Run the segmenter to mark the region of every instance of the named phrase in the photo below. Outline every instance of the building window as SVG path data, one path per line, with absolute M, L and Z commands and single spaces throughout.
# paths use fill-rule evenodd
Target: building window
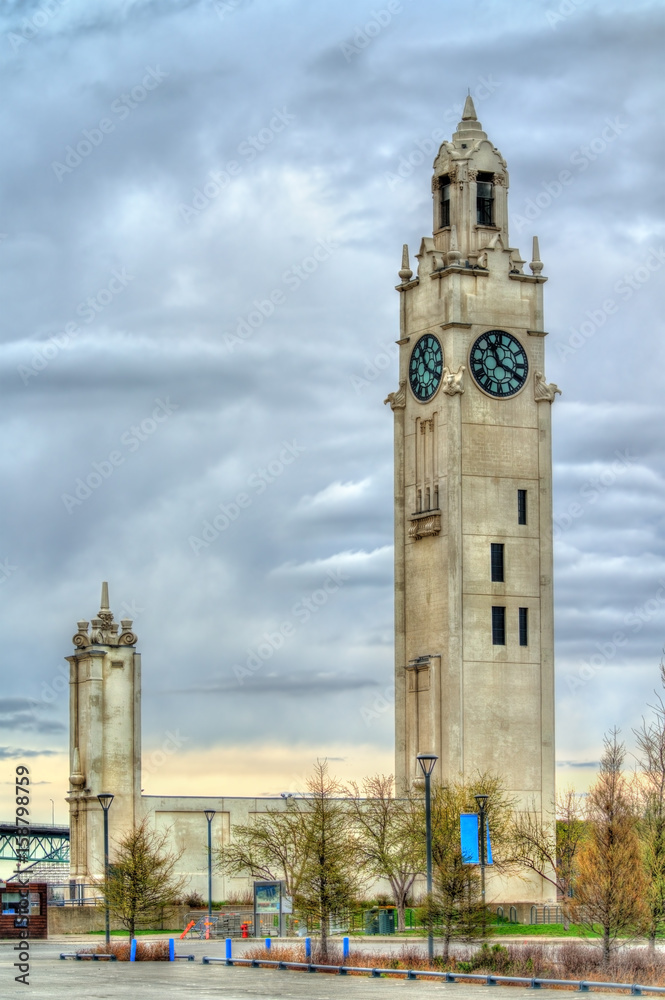
M 504 544 L 491 543 L 491 582 L 504 582 Z
M 441 177 L 440 184 L 440 228 L 448 227 L 451 223 L 450 218 L 450 206 L 451 186 L 449 176 Z
M 495 645 L 505 645 L 505 607 L 501 606 L 492 606 L 492 643 Z
M 477 225 L 494 225 L 493 198 L 493 173 L 478 172 L 476 186 L 477 192 Z
M 528 608 L 519 608 L 519 646 L 528 646 Z
M 523 525 L 527 525 L 527 490 L 517 490 L 517 502 L 518 524 Z

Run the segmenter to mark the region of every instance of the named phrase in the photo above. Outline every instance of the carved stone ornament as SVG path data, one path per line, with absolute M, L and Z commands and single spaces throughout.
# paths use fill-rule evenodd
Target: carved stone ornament
M 456 373 L 445 366 L 443 370 L 442 381 L 442 391 L 451 396 L 464 393 L 463 382 L 463 374 L 466 369 L 464 365 L 460 365 Z
M 542 372 L 536 372 L 534 384 L 534 397 L 537 402 L 541 402 L 546 401 L 552 404 L 556 394 L 561 394 L 560 388 L 554 383 L 547 383 L 545 377 Z
M 389 403 L 391 407 L 391 410 L 402 409 L 406 407 L 406 379 L 399 379 L 399 389 L 395 392 L 389 393 L 384 401 L 384 405 Z
M 85 784 L 85 775 L 82 773 L 80 761 L 80 752 L 78 747 L 75 747 L 73 752 L 72 769 L 69 780 L 74 789 L 81 790 Z
M 138 640 L 132 629 L 133 620 L 123 619 L 120 624 L 114 621 L 113 613 L 109 610 L 108 595 L 108 587 L 105 582 L 102 587 L 102 593 L 101 606 L 97 616 L 89 622 L 84 620 L 77 622 L 77 631 L 72 640 L 75 647 L 81 650 L 94 644 L 112 646 L 128 646 L 135 645 Z
M 435 536 L 439 534 L 441 530 L 441 514 L 434 514 L 426 517 L 420 518 L 411 522 L 409 529 L 409 536 L 415 540 L 430 536 Z

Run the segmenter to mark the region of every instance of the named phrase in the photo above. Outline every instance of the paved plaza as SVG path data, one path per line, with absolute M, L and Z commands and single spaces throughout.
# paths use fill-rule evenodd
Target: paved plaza
M 409 1000 L 423 1000 L 446 992 L 451 1000 L 478 1000 L 482 996 L 486 997 L 487 986 L 349 976 L 345 977 L 320 973 L 314 974 L 242 967 L 227 967 L 221 964 L 202 965 L 201 955 L 223 955 L 223 942 L 177 942 L 177 954 L 196 954 L 195 962 L 155 963 L 108 963 L 65 961 L 59 959 L 60 952 L 83 947 L 82 941 L 46 941 L 31 943 L 30 996 L 39 1000 L 70 1000 L 75 997 L 97 1000 L 138 997 L 142 1000 L 170 1000 L 175 997 L 199 998 L 218 997 L 228 1000 L 247 1000 L 251 998 L 303 998 L 307 1000 L 362 1000 L 371 998 L 408 996 Z M 0 945 L 0 998 L 23 996 L 21 984 L 14 982 L 12 942 L 2 941 Z M 502 1000 L 525 1000 L 524 987 L 500 986 Z M 540 990 L 541 1000 L 555 997 L 555 990 Z M 599 992 L 593 994 L 599 998 L 619 995 Z

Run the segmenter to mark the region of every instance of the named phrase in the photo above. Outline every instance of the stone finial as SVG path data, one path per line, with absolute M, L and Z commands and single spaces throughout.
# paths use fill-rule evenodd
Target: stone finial
M 456 264 L 460 261 L 462 255 L 459 249 L 457 235 L 457 229 L 456 225 L 452 225 L 451 229 L 450 244 L 450 248 L 445 257 L 446 265 L 450 266 Z
M 407 282 L 411 280 L 413 273 L 409 265 L 409 256 L 408 245 L 404 243 L 402 253 L 402 263 L 401 268 L 398 273 L 403 282 Z
M 100 609 L 106 611 L 110 610 L 109 600 L 108 583 L 106 582 L 102 582 L 101 598 L 100 605 Z
M 560 388 L 554 383 L 547 383 L 544 374 L 538 370 L 535 374 L 534 391 L 534 397 L 537 402 L 541 402 L 545 401 L 551 403 L 553 402 L 556 394 L 561 394 Z
M 533 236 L 532 260 L 529 264 L 529 267 L 534 275 L 539 276 L 543 269 L 543 263 L 540 259 L 538 236 Z
M 462 116 L 462 121 L 477 121 L 477 116 L 472 98 L 469 92 L 466 98 Z
M 453 142 L 460 141 L 473 142 L 487 138 L 487 134 L 483 131 L 481 123 L 478 121 L 473 100 L 469 93 L 466 97 L 461 120 L 458 124 L 456 133 L 453 136 Z
M 72 768 L 72 772 L 69 779 L 72 786 L 76 789 L 81 789 L 85 783 L 85 777 L 81 770 L 79 747 L 75 747 L 73 751 Z

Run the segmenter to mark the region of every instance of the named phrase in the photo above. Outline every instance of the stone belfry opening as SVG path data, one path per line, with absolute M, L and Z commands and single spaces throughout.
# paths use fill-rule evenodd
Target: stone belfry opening
M 403 790 L 418 777 L 416 754 L 434 751 L 440 759 L 432 778 L 442 783 L 487 772 L 498 774 L 514 799 L 549 814 L 554 801 L 554 687 L 551 474 L 551 404 L 559 390 L 545 379 L 542 261 L 535 236 L 528 271 L 518 248 L 511 247 L 508 228 L 508 174 L 506 162 L 478 121 L 472 99 L 468 96 L 457 131 L 440 148 L 432 166 L 433 231 L 420 242 L 415 276 L 406 245 L 399 274 L 400 322 L 399 387 L 388 398 L 395 420 L 395 618 L 396 776 Z

